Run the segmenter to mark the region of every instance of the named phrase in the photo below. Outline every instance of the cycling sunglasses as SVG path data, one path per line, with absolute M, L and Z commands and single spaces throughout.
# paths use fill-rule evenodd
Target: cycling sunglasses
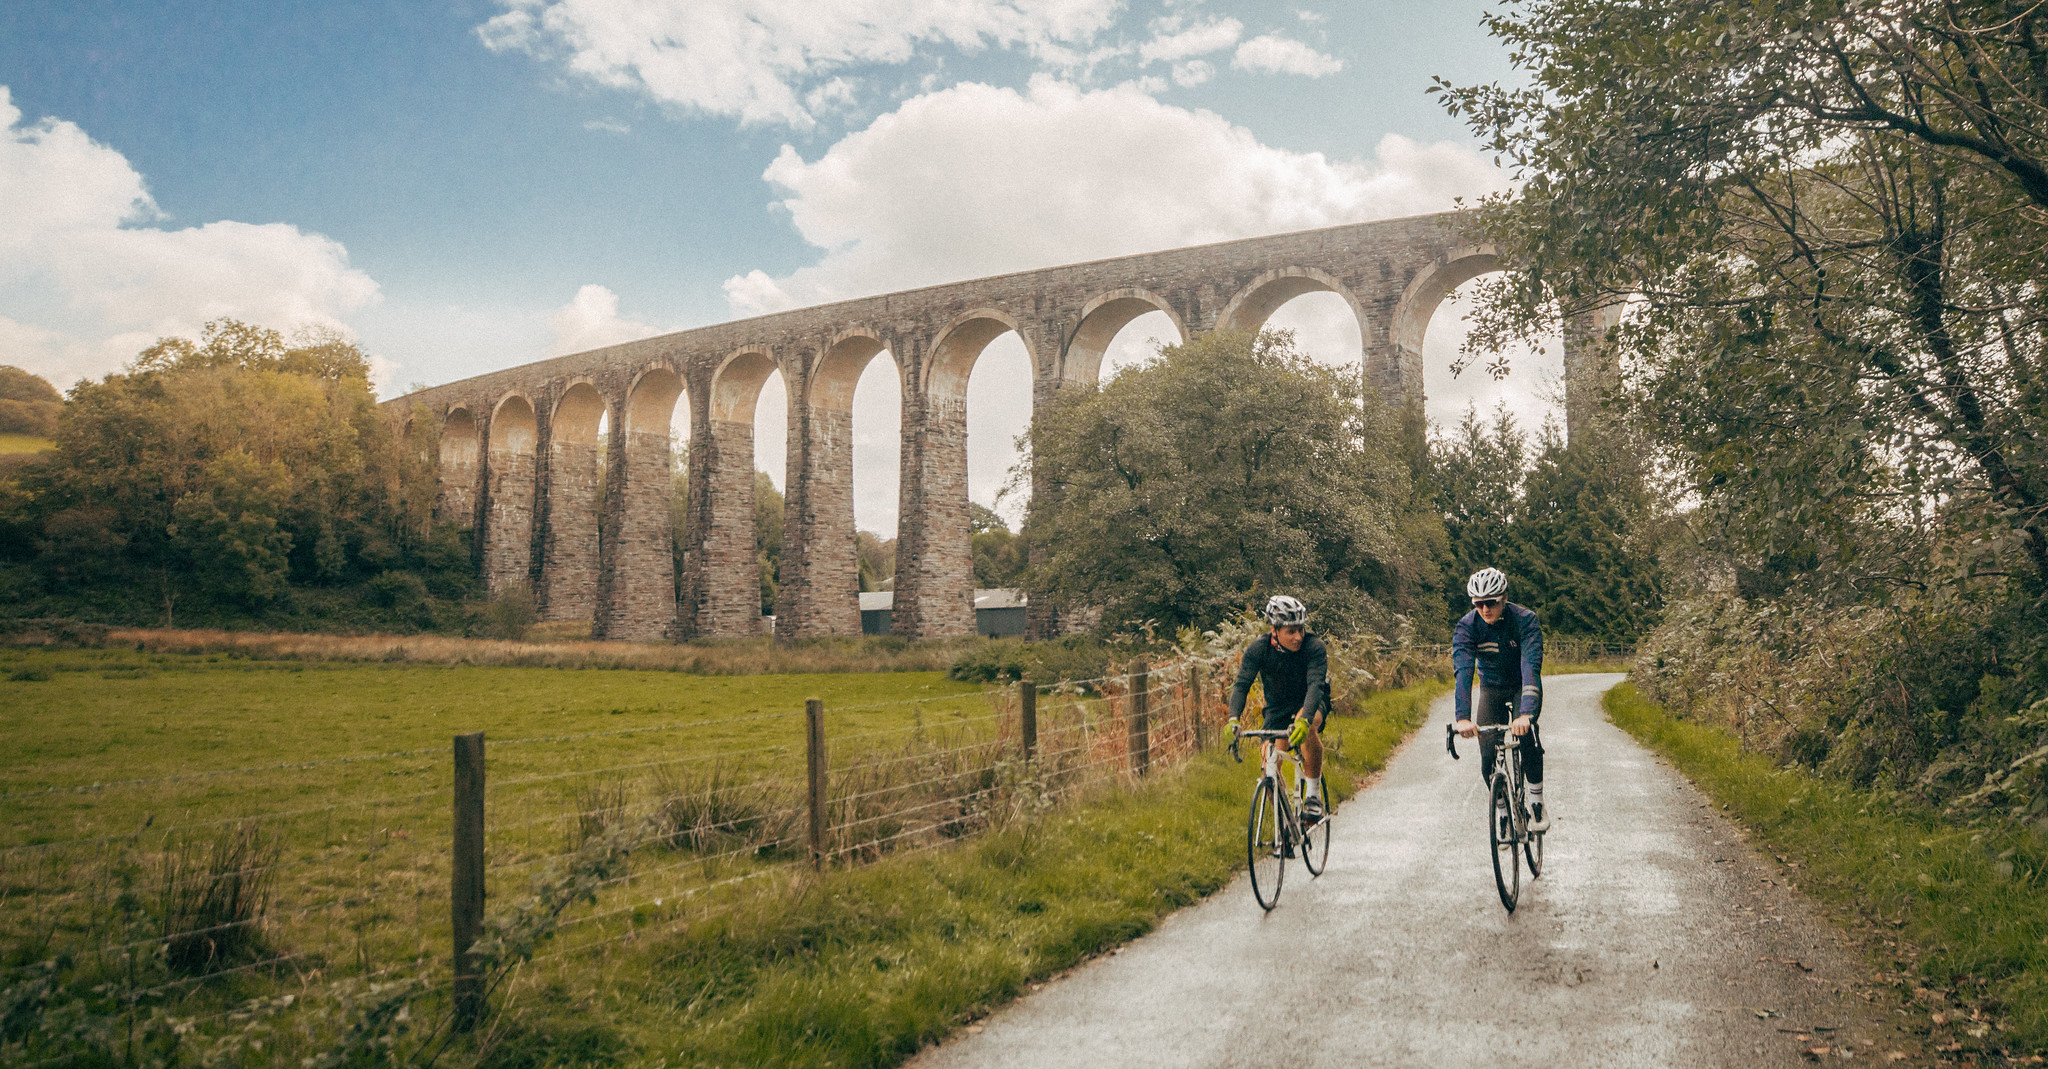
M 1502 604 L 1503 599 L 1499 598 L 1491 598 L 1487 599 L 1476 599 L 1472 601 L 1473 608 L 1486 609 L 1493 608 Z

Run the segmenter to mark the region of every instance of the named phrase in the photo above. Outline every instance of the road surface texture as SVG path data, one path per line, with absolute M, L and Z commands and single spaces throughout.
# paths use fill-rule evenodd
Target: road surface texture
M 1620 675 L 1577 675 L 1547 680 L 1543 733 L 1552 821 L 1544 877 L 1524 884 L 1519 910 L 1509 917 L 1497 901 L 1485 837 L 1483 790 L 1474 744 L 1460 740 L 1461 762 L 1446 757 L 1441 738 L 1451 699 L 1440 699 L 1428 724 L 1395 755 L 1381 779 L 1336 814 L 1328 872 L 1314 882 L 1292 861 L 1277 910 L 1262 915 L 1245 879 L 1165 921 L 1156 932 L 1042 987 L 912 1062 L 917 1069 L 999 1066 L 1481 1066 L 1489 1068 L 1794 1065 L 1843 1059 L 1885 1065 L 1918 1048 L 1865 993 L 1871 968 L 1857 946 L 1787 887 L 1780 869 L 1747 845 L 1739 829 L 1677 773 L 1605 720 L 1598 698 Z

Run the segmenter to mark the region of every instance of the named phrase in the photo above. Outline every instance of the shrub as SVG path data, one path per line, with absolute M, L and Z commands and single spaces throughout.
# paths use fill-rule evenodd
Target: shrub
M 478 614 L 476 629 L 482 636 L 515 641 L 523 640 L 538 618 L 535 596 L 530 588 L 522 584 L 513 587 L 490 599 Z
M 262 924 L 283 843 L 252 822 L 229 826 L 210 842 L 185 841 L 167 846 L 160 869 L 159 916 L 167 966 L 187 975 L 211 972 L 260 957 L 264 951 Z

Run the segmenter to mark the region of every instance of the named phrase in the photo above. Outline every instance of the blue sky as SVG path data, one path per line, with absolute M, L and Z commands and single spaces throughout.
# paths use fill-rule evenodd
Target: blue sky
M 114 370 L 150 341 L 225 314 L 286 328 L 318 323 L 350 332 L 377 358 L 386 395 L 595 345 L 838 297 L 1206 240 L 1432 210 L 1504 183 L 1424 91 L 1433 73 L 1464 83 L 1509 77 L 1505 51 L 1483 34 L 1480 3 L 1148 3 L 1111 0 L 516 0 L 413 3 L 74 3 L 0 5 L 0 358 L 65 383 Z M 1534 420 L 1545 411 L 1537 370 L 1507 390 L 1432 374 L 1432 411 L 1503 397 Z M 1001 412 L 977 429 L 976 498 L 990 499 L 1024 413 Z M 1282 315 L 1335 361 L 1346 360 L 1344 326 L 1308 298 Z M 893 526 L 893 472 L 858 489 L 864 526 Z M 995 350 L 978 394 L 1014 397 Z M 1120 339 L 1125 361 L 1146 350 L 1143 322 Z M 1045 216 L 1018 217 L 1015 189 L 1029 189 Z M 767 448 L 762 465 L 779 476 L 779 449 Z M 894 417 L 869 397 L 870 424 Z

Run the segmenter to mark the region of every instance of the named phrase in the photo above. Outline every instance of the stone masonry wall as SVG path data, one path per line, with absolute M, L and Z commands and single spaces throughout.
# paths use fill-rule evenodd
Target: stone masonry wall
M 677 612 L 670 508 L 671 459 L 668 435 L 664 432 L 626 434 L 622 458 L 607 489 L 616 533 L 608 541 L 617 545 L 607 556 L 606 602 L 601 607 L 604 638 L 632 641 L 656 641 L 677 636 Z
M 714 420 L 711 429 L 711 456 L 707 458 L 708 518 L 697 551 L 702 555 L 703 589 L 694 630 L 697 635 L 716 637 L 745 637 L 761 633 L 761 591 L 754 518 L 753 431 L 751 422 Z
M 769 353 L 786 374 L 792 401 L 783 607 L 789 635 L 849 633 L 857 629 L 851 498 L 851 424 L 804 391 L 802 371 L 840 340 L 863 332 L 897 354 L 904 378 L 896 631 L 922 638 L 973 632 L 962 388 L 974 354 L 955 351 L 941 374 L 926 364 L 941 338 L 962 321 L 997 319 L 1019 325 L 1034 363 L 1034 401 L 1090 380 L 1110 318 L 1132 313 L 1131 300 L 1153 301 L 1195 333 L 1223 321 L 1252 325 L 1279 297 L 1308 288 L 1339 291 L 1360 315 L 1365 381 L 1392 401 L 1413 405 L 1422 395 L 1419 343 L 1411 329 L 1397 340 L 1395 324 L 1426 323 L 1445 279 L 1489 256 L 1455 213 L 1349 225 L 1094 261 L 863 298 L 665 335 L 500 371 L 386 402 L 394 420 L 422 403 L 438 414 L 491 411 L 507 394 L 522 394 L 544 413 L 576 382 L 589 382 L 603 397 L 624 397 L 649 368 L 671 368 L 689 384 L 694 416 L 690 521 L 678 609 L 667 519 L 667 472 L 650 451 L 612 441 L 594 634 L 619 637 L 756 634 L 759 590 L 753 531 L 752 427 L 734 415 L 712 426 L 705 400 L 735 353 Z M 466 473 L 457 442 L 444 451 L 438 510 L 445 517 L 479 514 L 484 575 L 493 591 L 530 575 L 535 456 L 490 453 L 478 467 L 486 485 Z M 568 524 L 555 534 L 552 510 L 577 491 L 567 458 L 557 458 L 543 426 L 538 449 L 549 461 L 549 519 L 538 572 L 552 617 L 586 611 L 567 600 L 586 561 Z M 1575 322 L 1565 343 L 1568 427 L 1581 427 L 1615 372 L 1591 341 L 1598 330 Z M 1060 627 L 1052 606 L 1033 606 L 1034 631 Z
M 529 583 L 532 550 L 535 467 L 533 453 L 494 449 L 487 454 L 487 489 L 482 571 L 486 590 L 493 597 Z
M 546 483 L 545 532 L 543 538 L 543 561 L 537 593 L 542 617 L 549 621 L 591 621 L 596 605 L 599 534 L 598 496 L 601 454 L 599 446 L 556 441 L 550 449 Z
M 777 637 L 859 634 L 858 580 L 852 481 L 852 417 L 849 411 L 805 406 L 806 419 L 801 437 L 802 464 L 792 457 L 777 615 Z
M 913 430 L 906 426 L 903 505 L 899 520 L 896 591 L 891 630 L 910 638 L 949 637 L 974 634 L 971 519 L 968 507 L 965 397 L 926 397 L 925 411 Z

